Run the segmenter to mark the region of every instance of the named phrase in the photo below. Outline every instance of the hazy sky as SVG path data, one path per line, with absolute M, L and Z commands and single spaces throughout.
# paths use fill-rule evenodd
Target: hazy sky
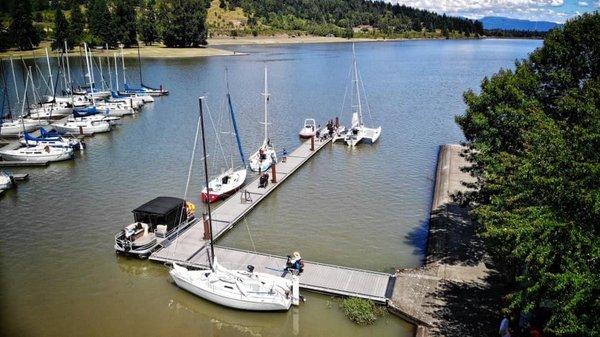
M 447 13 L 448 15 L 461 16 L 472 18 L 480 18 L 484 16 L 503 16 L 522 19 L 552 21 L 562 23 L 568 19 L 585 12 L 600 10 L 600 0 L 487 0 L 386 0 L 393 3 L 398 3 L 417 8 L 432 10 L 439 13 Z

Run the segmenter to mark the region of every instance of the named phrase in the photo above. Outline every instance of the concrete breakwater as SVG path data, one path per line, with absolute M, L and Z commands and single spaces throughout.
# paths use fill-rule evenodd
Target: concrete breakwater
M 456 203 L 452 196 L 458 192 L 468 191 L 463 182 L 471 182 L 474 178 L 460 169 L 470 164 L 460 154 L 466 149 L 459 145 L 442 145 L 439 151 L 428 233 L 428 240 L 424 265 L 420 268 L 397 270 L 394 290 L 387 306 L 391 312 L 416 325 L 416 336 L 482 336 L 494 333 L 498 317 L 497 311 L 499 307 L 499 284 L 496 272 L 488 267 L 490 262 L 485 253 L 482 242 L 475 230 L 475 225 L 470 219 L 466 208 Z

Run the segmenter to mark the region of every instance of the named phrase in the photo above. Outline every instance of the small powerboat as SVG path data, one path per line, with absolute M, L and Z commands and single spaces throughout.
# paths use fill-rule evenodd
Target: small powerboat
M 245 168 L 237 171 L 229 170 L 210 181 L 208 185 L 208 194 L 206 186 L 201 193 L 201 200 L 204 202 L 215 202 L 223 199 L 229 196 L 235 192 L 244 184 L 247 175 L 247 171 Z
M 114 248 L 117 253 L 122 253 L 136 255 L 141 258 L 145 258 L 157 248 L 163 241 L 171 239 L 179 231 L 188 227 L 196 222 L 195 213 L 195 205 L 182 199 L 173 197 L 158 197 L 133 210 L 134 218 L 134 223 L 125 226 L 125 228 L 115 235 L 115 243 Z
M 317 127 L 316 123 L 314 119 L 307 119 L 304 121 L 304 125 L 302 129 L 301 129 L 299 133 L 299 137 L 302 138 L 307 139 L 316 136 L 317 128 Z

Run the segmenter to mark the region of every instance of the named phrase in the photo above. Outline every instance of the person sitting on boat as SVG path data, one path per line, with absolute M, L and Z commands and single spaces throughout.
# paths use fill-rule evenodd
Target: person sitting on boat
M 260 161 L 264 160 L 266 159 L 266 155 L 261 147 L 259 150 L 259 157 Z
M 298 275 L 303 272 L 304 264 L 300 255 L 297 251 L 292 254 L 292 256 L 288 255 L 287 257 L 286 266 L 286 270 L 290 271 L 294 271 L 295 270 L 298 274 Z

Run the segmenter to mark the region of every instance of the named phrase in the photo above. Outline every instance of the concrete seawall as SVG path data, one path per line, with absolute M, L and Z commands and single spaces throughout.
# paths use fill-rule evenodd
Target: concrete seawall
M 477 336 L 490 335 L 496 326 L 496 301 L 497 286 L 492 285 L 491 277 L 495 272 L 488 268 L 489 263 L 482 244 L 468 215 L 468 210 L 454 202 L 452 194 L 468 191 L 462 182 L 472 182 L 473 178 L 461 169 L 470 164 L 460 155 L 464 150 L 463 146 L 450 144 L 440 146 L 430 215 L 425 263 L 421 268 L 397 270 L 393 294 L 388 302 L 388 307 L 391 312 L 416 325 L 416 336 Z

